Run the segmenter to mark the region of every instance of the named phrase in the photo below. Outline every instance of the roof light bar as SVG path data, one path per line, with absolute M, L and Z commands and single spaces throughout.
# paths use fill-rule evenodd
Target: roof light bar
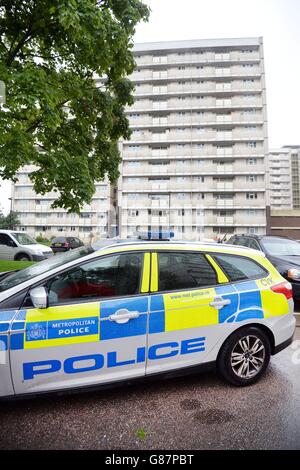
M 144 240 L 169 240 L 174 237 L 174 232 L 170 231 L 148 231 L 146 232 L 136 232 L 135 236 L 139 239 Z

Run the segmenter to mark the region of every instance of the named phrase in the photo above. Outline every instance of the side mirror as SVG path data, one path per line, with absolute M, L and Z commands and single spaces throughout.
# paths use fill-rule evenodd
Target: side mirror
M 36 287 L 31 290 L 30 293 L 31 300 L 35 308 L 43 309 L 48 307 L 48 294 L 46 288 L 42 286 L 38 287 Z

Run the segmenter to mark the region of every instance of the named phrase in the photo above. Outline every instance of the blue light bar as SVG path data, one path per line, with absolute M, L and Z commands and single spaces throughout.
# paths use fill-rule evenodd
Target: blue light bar
M 136 235 L 138 239 L 147 240 L 169 240 L 174 237 L 174 232 L 168 231 L 160 231 L 162 232 L 156 231 L 149 231 L 145 232 L 137 232 Z

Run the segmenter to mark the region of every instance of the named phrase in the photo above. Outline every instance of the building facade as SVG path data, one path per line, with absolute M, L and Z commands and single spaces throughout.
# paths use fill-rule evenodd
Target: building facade
M 12 210 L 19 212 L 20 225 L 20 229 L 27 232 L 34 237 L 40 235 L 46 238 L 50 238 L 54 236 L 74 236 L 86 241 L 92 241 L 96 239 L 103 238 L 116 235 L 116 219 L 114 201 L 115 196 L 113 187 L 107 182 L 97 183 L 95 194 L 90 205 L 85 205 L 80 214 L 69 214 L 63 209 L 53 209 L 51 206 L 58 194 L 53 192 L 45 195 L 37 195 L 33 189 L 33 184 L 29 178 L 29 174 L 36 168 L 28 165 L 21 170 L 18 174 L 18 181 L 13 185 L 12 194 Z
M 274 149 L 270 150 L 269 155 L 270 203 L 271 210 L 279 210 L 300 209 L 300 172 L 299 168 L 300 150 L 300 145 L 298 146 L 285 146 L 280 149 Z
M 261 234 L 266 233 L 266 157 L 268 150 L 266 100 L 263 47 L 262 38 L 180 41 L 138 44 L 133 48 L 137 67 L 131 78 L 135 85 L 135 103 L 127 110 L 132 130 L 131 141 L 121 143 L 122 167 L 118 190 L 120 232 L 123 237 L 131 236 L 136 230 L 172 229 L 177 237 L 195 240 L 218 237 L 237 232 L 247 232 Z

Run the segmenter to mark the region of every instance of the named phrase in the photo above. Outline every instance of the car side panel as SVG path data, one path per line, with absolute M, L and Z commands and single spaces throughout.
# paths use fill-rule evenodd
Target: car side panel
M 20 311 L 12 326 L 19 331 L 11 336 L 11 367 L 13 383 L 16 393 L 32 393 L 41 391 L 61 389 L 116 381 L 145 375 L 146 340 L 148 313 L 148 295 L 131 298 L 105 300 L 96 302 L 54 307 L 46 309 L 31 309 Z M 119 324 L 109 320 L 109 316 L 123 308 L 140 313 L 139 317 L 131 320 L 124 324 Z
M 238 295 L 233 285 L 221 285 L 214 288 L 207 288 L 156 294 L 150 295 L 150 311 L 148 345 L 148 356 L 146 374 L 150 374 L 200 364 L 208 361 L 208 355 L 218 341 L 223 337 L 224 331 L 223 324 L 226 318 L 233 315 L 238 305 Z M 230 304 L 218 309 L 209 305 L 215 298 L 220 296 L 230 299 Z M 155 349 L 157 344 L 161 345 L 160 349 Z

